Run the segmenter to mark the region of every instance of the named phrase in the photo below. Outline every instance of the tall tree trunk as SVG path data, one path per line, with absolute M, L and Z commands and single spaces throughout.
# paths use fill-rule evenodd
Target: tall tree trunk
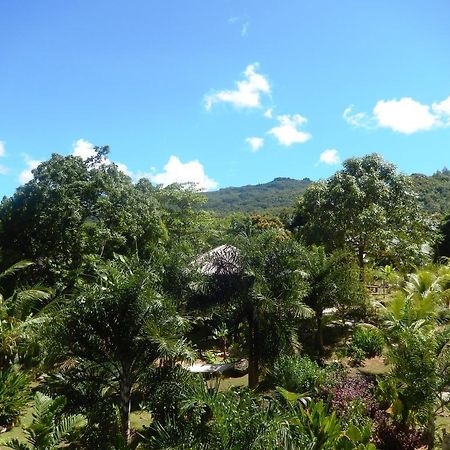
M 247 313 L 247 318 L 249 330 L 248 335 L 249 356 L 248 379 L 248 386 L 251 388 L 255 388 L 259 381 L 259 324 L 257 311 L 255 307 L 252 305 Z
M 435 422 L 436 416 L 434 412 L 429 419 L 427 426 L 427 431 L 426 435 L 427 447 L 428 450 L 433 450 L 434 446 L 435 436 Z
M 317 326 L 316 339 L 316 343 L 319 353 L 320 356 L 322 356 L 324 351 L 323 334 L 323 312 L 321 309 L 320 311 L 316 311 L 316 320 Z
M 130 422 L 131 402 L 131 385 L 130 376 L 128 371 L 123 371 L 120 382 L 120 395 L 119 402 L 121 425 L 121 433 L 124 439 L 128 442 L 131 436 Z
M 360 281 L 364 283 L 365 279 L 365 275 L 364 258 L 364 246 L 362 245 L 361 244 L 358 248 L 358 262 L 360 273 Z

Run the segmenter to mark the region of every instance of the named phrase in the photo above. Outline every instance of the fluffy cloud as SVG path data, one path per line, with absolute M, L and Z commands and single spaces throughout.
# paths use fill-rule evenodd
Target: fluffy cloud
M 182 163 L 178 157 L 172 155 L 167 163 L 164 167 L 164 171 L 157 174 L 150 174 L 149 177 L 152 182 L 166 186 L 175 183 L 188 183 L 190 182 L 195 183 L 200 190 L 210 190 L 217 187 L 218 183 L 210 178 L 205 174 L 203 165 L 197 160 L 190 161 L 186 163 Z
M 276 118 L 280 124 L 267 132 L 275 137 L 282 146 L 289 146 L 293 144 L 306 142 L 311 138 L 310 134 L 299 130 L 299 128 L 307 122 L 306 118 L 298 114 L 293 115 L 281 115 Z
M 23 170 L 19 175 L 19 179 L 20 183 L 24 184 L 28 182 L 33 179 L 33 177 L 32 170 L 38 167 L 42 162 L 43 161 L 35 160 L 31 159 L 28 155 L 24 154 L 23 158 L 26 164 L 26 169 Z
M 5 145 L 3 141 L 0 141 L 0 157 L 1 157 L 5 156 L 6 152 L 5 147 Z
M 259 137 L 247 137 L 245 141 L 250 147 L 252 151 L 256 152 L 257 151 L 264 146 L 264 139 Z
M 425 131 L 444 126 L 450 126 L 450 97 L 440 102 L 434 103 L 431 105 L 423 104 L 409 97 L 404 97 L 400 99 L 384 100 L 378 101 L 373 109 L 371 117 L 363 113 L 352 113 L 352 105 L 344 110 L 343 117 L 350 125 L 358 127 L 373 128 L 388 128 L 396 132 L 404 134 L 412 134 L 421 131 Z
M 85 160 L 96 155 L 95 146 L 87 140 L 79 139 L 73 143 L 73 148 L 72 155 L 80 157 Z M 127 175 L 133 178 L 133 174 L 128 168 L 125 164 L 118 162 L 120 163 L 115 163 L 118 169 Z M 105 159 L 105 164 L 112 164 L 111 160 Z
M 450 95 L 449 97 L 441 102 L 432 104 L 432 109 L 435 114 L 438 115 L 440 121 L 443 126 L 450 126 Z
M 94 145 L 86 140 L 82 139 L 78 139 L 77 141 L 73 143 L 73 150 L 72 152 L 73 156 L 77 156 L 83 158 L 81 159 L 85 160 L 91 157 L 95 156 L 96 152 L 95 153 Z
M 340 163 L 340 158 L 336 149 L 325 149 L 321 154 L 319 160 L 319 162 L 329 165 L 335 165 Z
M 385 101 L 381 100 L 377 102 L 373 110 L 374 115 L 377 121 L 379 127 L 389 128 L 397 132 L 405 134 L 411 134 L 419 131 L 428 130 L 436 125 L 436 117 L 430 111 L 430 106 L 422 104 L 408 97 L 397 100 L 396 99 Z
M 238 108 L 257 108 L 261 107 L 261 95 L 270 93 L 270 85 L 266 78 L 262 75 L 257 73 L 258 63 L 254 63 L 247 66 L 244 72 L 245 78 L 244 80 L 236 82 L 236 90 L 224 90 L 216 92 L 205 97 L 205 107 L 208 112 L 215 103 L 229 103 Z

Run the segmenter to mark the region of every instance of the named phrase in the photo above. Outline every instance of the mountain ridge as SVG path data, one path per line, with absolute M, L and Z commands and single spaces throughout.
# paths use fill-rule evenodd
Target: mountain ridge
M 228 187 L 205 193 L 207 200 L 204 209 L 212 211 L 218 215 L 225 215 L 236 212 L 249 213 L 276 213 L 285 209 L 292 209 L 298 197 L 302 195 L 308 186 L 314 182 L 311 178 L 296 179 L 288 177 L 276 177 L 271 181 L 259 184 Z M 418 173 L 414 173 L 408 176 L 412 181 L 414 188 L 418 195 L 419 201 L 427 212 L 443 216 L 450 213 L 450 171 L 445 168 L 430 175 L 426 175 Z

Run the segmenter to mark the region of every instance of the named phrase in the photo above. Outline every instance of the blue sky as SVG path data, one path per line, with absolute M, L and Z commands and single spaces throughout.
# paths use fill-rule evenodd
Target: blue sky
M 194 180 L 207 189 L 266 182 L 278 176 L 319 179 L 333 174 L 344 159 L 378 151 L 405 173 L 419 172 L 429 174 L 450 163 L 450 3 L 446 0 L 350 0 L 280 1 L 226 0 L 76 0 L 0 1 L 0 195 L 11 195 L 16 187 L 30 178 L 30 169 L 54 153 L 88 156 L 94 145 L 110 145 L 112 160 L 135 179 L 145 175 L 157 183 Z

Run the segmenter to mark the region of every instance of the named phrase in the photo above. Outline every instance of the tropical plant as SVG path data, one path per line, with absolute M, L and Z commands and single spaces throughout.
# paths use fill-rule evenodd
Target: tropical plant
M 246 449 L 287 448 L 293 447 L 281 447 L 280 443 L 286 441 L 287 436 L 280 430 L 279 426 L 286 430 L 273 403 L 267 402 L 248 389 L 232 390 L 225 392 L 221 392 L 216 389 L 207 389 L 204 384 L 197 384 L 183 394 L 183 407 L 180 415 L 169 418 L 164 422 L 154 422 L 149 429 L 150 435 L 144 447 L 150 449 L 211 449 L 224 450 L 229 449 L 242 450 Z
M 376 450 L 374 444 L 370 442 L 370 426 L 358 426 L 351 424 L 344 430 L 341 423 L 334 410 L 331 414 L 323 400 L 315 401 L 313 400 L 306 404 L 300 401 L 301 397 L 297 394 L 283 390 L 278 390 L 287 402 L 287 419 L 286 421 L 289 425 L 290 434 L 286 432 L 287 436 L 304 435 L 302 448 L 310 450 L 349 450 L 353 449 L 364 450 Z
M 354 264 L 352 256 L 344 251 L 336 251 L 332 255 L 327 256 L 323 247 L 313 247 L 306 253 L 303 265 L 309 285 L 309 289 L 305 298 L 305 302 L 315 312 L 316 328 L 316 347 L 319 353 L 323 353 L 324 346 L 323 339 L 323 317 L 325 308 L 336 308 L 343 318 L 345 311 L 364 310 L 366 305 L 367 295 L 365 290 L 359 279 L 358 271 Z
M 13 425 L 27 404 L 31 397 L 30 382 L 29 376 L 13 367 L 0 371 L 0 428 L 7 428 Z
M 37 314 L 42 307 L 51 299 L 51 290 L 37 286 L 30 288 L 21 288 L 15 287 L 15 283 L 10 279 L 22 271 L 33 265 L 31 261 L 23 260 L 12 265 L 0 273 L 0 369 L 5 369 L 14 363 L 18 363 L 36 345 L 35 332 L 37 327 L 42 323 L 43 319 Z
M 300 320 L 311 317 L 313 312 L 304 302 L 307 286 L 305 273 L 301 270 L 304 251 L 303 247 L 291 239 L 282 238 L 276 231 L 268 230 L 249 238 L 245 237 L 236 238 L 236 246 L 241 250 L 243 277 L 246 282 L 243 289 L 235 296 L 236 313 L 244 318 L 247 329 L 246 342 L 248 350 L 249 366 L 249 387 L 255 387 L 259 381 L 259 375 L 261 367 L 266 364 L 272 364 L 275 359 L 282 351 L 291 352 L 299 348 L 297 336 Z
M 45 328 L 43 337 L 46 342 L 46 362 L 51 366 L 59 368 L 63 375 L 69 376 L 75 373 L 79 381 L 94 382 L 99 390 L 104 389 L 115 394 L 112 398 L 119 407 L 122 436 L 128 440 L 130 435 L 131 394 L 143 369 L 151 365 L 158 359 L 172 364 L 176 361 L 192 358 L 193 353 L 181 335 L 187 330 L 189 324 L 187 320 L 179 316 L 173 303 L 158 292 L 157 275 L 141 264 L 137 265 L 124 259 L 120 258 L 99 268 L 97 277 L 93 283 L 83 283 L 77 296 L 68 300 L 57 316 Z
M 60 396 L 53 399 L 37 391 L 34 398 L 34 407 L 32 415 L 32 423 L 24 429 L 27 444 L 22 443 L 16 439 L 7 442 L 6 446 L 14 450 L 55 450 L 67 445 L 71 440 L 71 434 L 75 431 L 83 426 L 85 422 L 83 416 L 79 415 L 72 415 L 64 416 L 62 413 L 65 402 L 65 398 Z
M 347 352 L 351 353 L 357 350 L 361 350 L 366 358 L 370 358 L 375 356 L 379 356 L 382 354 L 385 343 L 385 340 L 382 332 L 378 329 L 374 327 L 365 326 L 358 326 L 354 331 L 352 335 L 351 341 L 348 347 Z
M 307 395 L 311 395 L 317 392 L 326 378 L 324 370 L 320 368 L 318 364 L 310 359 L 306 356 L 302 357 L 298 356 L 281 355 L 276 360 L 270 372 L 270 381 L 273 386 L 280 386 L 289 391 L 301 393 Z

